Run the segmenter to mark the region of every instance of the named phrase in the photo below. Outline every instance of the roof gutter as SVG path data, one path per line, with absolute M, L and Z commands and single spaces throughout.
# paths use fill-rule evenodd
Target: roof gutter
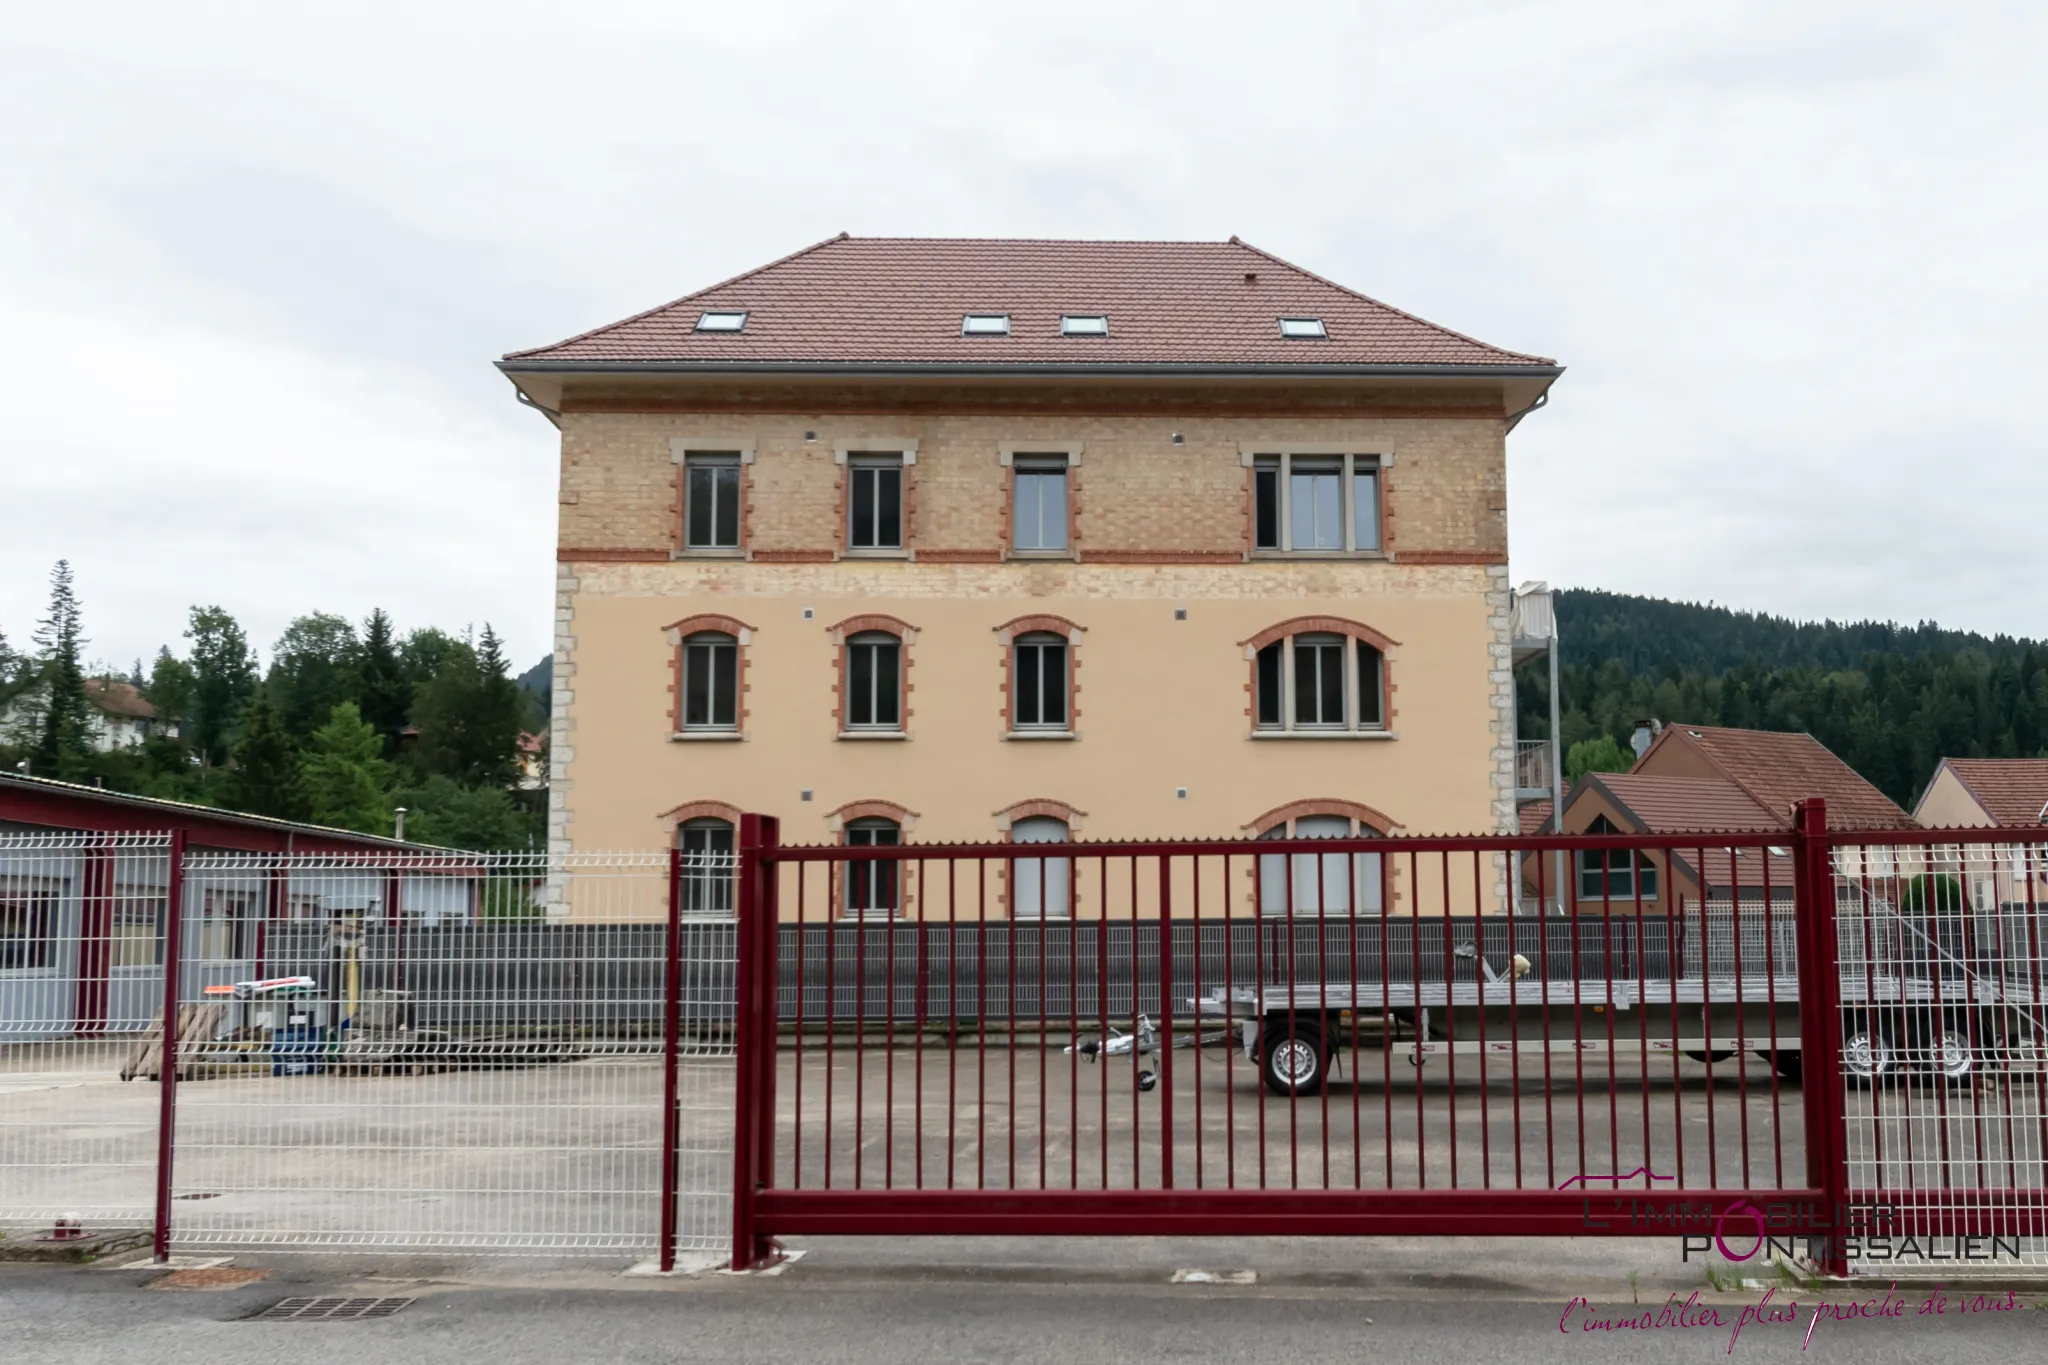
M 787 375 L 861 376 L 872 375 L 991 378 L 1018 377 L 1282 377 L 1295 378 L 1426 377 L 1519 378 L 1554 379 L 1563 373 L 1563 366 L 1544 364 L 1506 365 L 1434 364 L 1311 365 L 1291 364 L 1071 364 L 1059 362 L 967 366 L 956 362 L 664 361 L 657 362 L 500 360 L 495 365 L 508 376 L 523 374 L 705 375 L 710 376 Z
M 1525 417 L 1547 406 L 1549 399 L 1549 390 L 1547 386 L 1528 406 L 1511 416 L 1507 421 L 1504 434 L 1511 434 Z

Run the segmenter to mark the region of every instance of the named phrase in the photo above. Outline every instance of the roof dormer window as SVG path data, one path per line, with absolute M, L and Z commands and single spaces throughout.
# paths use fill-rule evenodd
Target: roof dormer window
M 749 315 L 747 311 L 706 311 L 701 314 L 695 329 L 700 332 L 742 332 Z
M 1010 316 L 1005 313 L 971 313 L 963 316 L 960 334 L 968 336 L 993 335 L 1008 335 L 1010 331 Z
M 1107 336 L 1109 331 L 1108 316 L 1099 314 L 1068 314 L 1061 317 L 1061 334 L 1069 336 Z
M 1323 320 L 1319 317 L 1284 317 L 1279 319 L 1280 334 L 1285 339 L 1323 339 L 1327 335 Z

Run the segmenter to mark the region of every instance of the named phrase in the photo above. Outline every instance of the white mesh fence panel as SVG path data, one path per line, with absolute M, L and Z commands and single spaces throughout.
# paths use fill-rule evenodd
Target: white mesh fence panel
M 1947 1256 L 1957 1240 L 1996 1228 L 1996 1269 L 2021 1265 L 2048 1271 L 2048 1073 L 2044 1073 L 2048 964 L 2048 846 L 1970 844 L 1916 848 L 1856 848 L 1837 851 L 1837 933 L 1842 996 L 1850 1188 L 1876 1191 L 1876 1203 L 1921 1209 L 1926 1233 Z M 1851 1265 L 1870 1274 L 1897 1269 L 1866 1260 Z
M 156 1088 L 121 1083 L 162 1004 L 161 934 L 170 865 L 170 837 L 150 834 L 62 833 L 0 835 L 0 1227 L 48 1232 L 58 1218 L 76 1218 L 95 1228 L 148 1225 L 153 1212 L 158 1139 Z

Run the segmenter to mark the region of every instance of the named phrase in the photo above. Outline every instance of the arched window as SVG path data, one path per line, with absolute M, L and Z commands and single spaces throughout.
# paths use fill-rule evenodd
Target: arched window
M 1036 631 L 1017 636 L 1012 645 L 1012 730 L 1021 731 L 1061 732 L 1070 729 L 1070 654 L 1067 637 L 1047 631 Z
M 681 904 L 684 915 L 727 916 L 734 914 L 735 854 L 735 832 L 731 821 L 707 816 L 678 824 L 676 838 L 681 854 Z
M 847 862 L 845 881 L 845 908 L 847 916 L 854 919 L 893 919 L 900 907 L 900 864 L 892 861 Z M 850 847 L 894 846 L 901 843 L 901 827 L 896 821 L 879 817 L 864 817 L 849 821 L 844 828 L 844 843 Z
M 1303 617 L 1270 627 L 1243 643 L 1252 665 L 1253 727 L 1254 735 L 1317 734 L 1363 734 L 1387 731 L 1389 718 L 1386 650 L 1398 643 L 1360 623 L 1332 617 Z
M 738 639 L 724 631 L 702 631 L 683 637 L 680 646 L 680 679 L 681 687 L 680 728 L 683 732 L 732 731 L 738 730 Z
M 900 731 L 903 727 L 903 650 L 901 637 L 882 631 L 863 631 L 848 637 L 845 647 L 844 678 L 844 724 L 846 731 Z
M 1261 912 L 1268 915 L 1308 917 L 1384 914 L 1383 858 L 1379 853 L 1298 853 L 1290 858 L 1278 853 L 1261 855 L 1259 868 Z M 1296 839 L 1341 839 L 1378 837 L 1382 831 L 1350 816 L 1314 814 L 1281 821 L 1258 837 L 1265 840 Z
M 1013 918 L 1021 920 L 1068 919 L 1072 917 L 1072 888 L 1071 859 L 1061 857 L 1015 858 L 1012 863 Z M 1033 816 L 1016 820 L 1009 829 L 1012 842 L 1020 844 L 1054 844 L 1069 842 L 1070 830 L 1066 821 L 1048 816 Z

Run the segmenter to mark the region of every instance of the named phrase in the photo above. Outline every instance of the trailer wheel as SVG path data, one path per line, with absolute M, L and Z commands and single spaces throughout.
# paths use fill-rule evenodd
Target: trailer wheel
M 1891 1079 L 1899 1070 L 1899 1057 L 1889 1033 L 1879 1022 L 1864 1016 L 1855 1020 L 1844 1037 L 1842 1063 L 1845 1080 L 1853 1087 L 1866 1089 Z
M 1326 1079 L 1327 1057 L 1322 1031 L 1312 1022 L 1298 1019 L 1292 1022 L 1281 1020 L 1261 1028 L 1260 1035 L 1263 1048 L 1261 1071 L 1267 1087 L 1275 1094 L 1291 1097 L 1316 1094 Z
M 1733 1051 L 1716 1049 L 1711 1051 L 1703 1050 L 1687 1050 L 1683 1052 L 1684 1056 L 1693 1061 L 1704 1064 L 1710 1061 L 1717 1064 L 1727 1060 L 1734 1055 Z
M 1968 1085 L 1975 1069 L 1975 1056 L 1965 1035 L 1961 1036 L 1945 1030 L 1931 1039 L 1930 1064 L 1950 1085 Z

